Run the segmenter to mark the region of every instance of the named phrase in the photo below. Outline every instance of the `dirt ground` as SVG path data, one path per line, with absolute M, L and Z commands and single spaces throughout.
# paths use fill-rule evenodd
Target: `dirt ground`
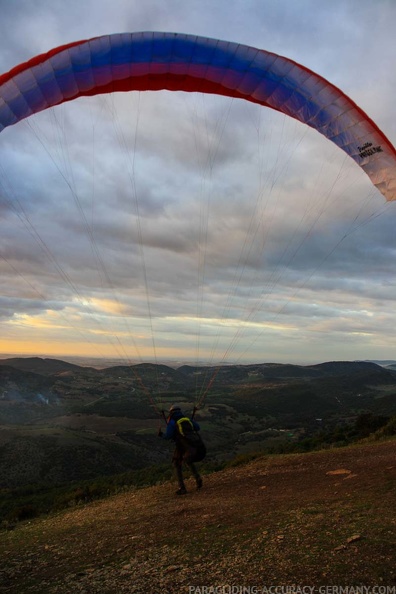
M 319 593 L 319 586 L 387 586 L 389 594 L 396 593 L 396 439 L 385 442 L 361 445 L 306 454 L 264 457 L 242 466 L 205 476 L 203 489 L 197 492 L 191 478 L 187 480 L 189 493 L 181 498 L 175 495 L 176 484 L 171 483 L 129 492 L 54 515 L 18 525 L 14 530 L 0 532 L 0 591 L 13 593 L 104 594 L 133 593 L 152 594 L 180 592 L 203 594 L 216 593 L 270 592 L 270 587 L 316 587 Z

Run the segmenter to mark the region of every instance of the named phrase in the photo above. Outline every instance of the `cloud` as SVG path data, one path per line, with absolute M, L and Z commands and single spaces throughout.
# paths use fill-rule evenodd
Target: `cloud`
M 273 111 L 240 101 L 201 95 L 165 92 L 126 94 L 83 99 L 57 107 L 2 132 L 0 140 L 0 272 L 0 313 L 3 353 L 26 340 L 58 353 L 63 339 L 71 350 L 85 339 L 84 353 L 90 348 L 111 353 L 118 339 L 128 352 L 138 346 L 143 357 L 154 358 L 153 342 L 160 357 L 196 358 L 198 350 L 205 360 L 295 360 L 329 358 L 392 358 L 395 205 L 386 205 L 357 166 L 315 131 Z M 393 99 L 396 79 L 390 62 L 395 50 L 393 29 L 396 7 L 387 2 L 319 3 L 303 0 L 297 5 L 285 1 L 216 3 L 207 1 L 150 0 L 141 6 L 125 1 L 104 2 L 19 1 L 5 4 L 0 25 L 0 68 L 4 71 L 38 53 L 71 41 L 124 30 L 166 30 L 195 33 L 249 44 L 283 54 L 321 73 L 352 96 L 394 140 Z

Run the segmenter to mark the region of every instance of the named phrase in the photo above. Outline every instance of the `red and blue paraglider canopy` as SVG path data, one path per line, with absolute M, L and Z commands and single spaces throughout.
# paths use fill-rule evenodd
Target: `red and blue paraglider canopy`
M 320 76 L 289 59 L 266 51 L 234 43 L 183 34 L 150 32 L 107 35 L 62 46 L 18 66 L 0 77 L 0 130 L 49 107 L 80 97 L 110 92 L 140 90 L 161 90 L 213 93 L 248 100 L 280 111 L 314 128 L 345 151 L 367 174 L 387 200 L 396 200 L 396 150 L 372 120 L 350 99 L 340 90 Z

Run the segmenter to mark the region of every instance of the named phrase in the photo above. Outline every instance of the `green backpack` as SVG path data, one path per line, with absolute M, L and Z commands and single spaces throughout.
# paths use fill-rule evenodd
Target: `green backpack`
M 187 454 L 186 461 L 189 462 L 198 462 L 204 459 L 206 455 L 206 448 L 199 433 L 194 428 L 192 421 L 187 417 L 182 417 L 176 421 L 176 425 L 180 441 L 181 441 Z

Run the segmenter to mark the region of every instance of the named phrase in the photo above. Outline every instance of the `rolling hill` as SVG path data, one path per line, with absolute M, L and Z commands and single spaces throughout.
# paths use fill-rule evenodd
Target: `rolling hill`
M 155 437 L 161 420 L 153 406 L 165 409 L 175 401 L 190 413 L 202 382 L 213 378 L 212 386 L 197 414 L 209 451 L 209 461 L 216 464 L 253 451 L 268 451 L 296 445 L 319 432 L 331 431 L 338 427 L 347 427 L 363 414 L 378 415 L 385 418 L 396 414 L 396 372 L 371 362 L 327 362 L 319 365 L 305 366 L 265 363 L 257 365 L 229 365 L 218 368 L 183 366 L 177 369 L 163 365 L 143 364 L 132 366 L 118 366 L 102 369 L 80 366 L 57 360 L 35 358 L 5 359 L 0 365 L 0 486 L 9 490 L 28 484 L 61 484 L 143 468 L 166 461 L 170 451 Z
M 204 477 L 204 488 L 179 498 L 174 495 L 174 483 L 167 483 L 140 490 L 130 490 L 103 501 L 98 501 L 17 525 L 14 530 L 0 532 L 0 591 L 6 593 L 24 592 L 58 594 L 85 592 L 95 594 L 203 592 L 272 592 L 271 587 L 289 588 L 288 592 L 299 592 L 298 588 L 378 586 L 393 593 L 396 583 L 395 561 L 396 553 L 394 503 L 396 495 L 396 440 L 312 453 L 260 458 L 244 466 L 233 467 Z

